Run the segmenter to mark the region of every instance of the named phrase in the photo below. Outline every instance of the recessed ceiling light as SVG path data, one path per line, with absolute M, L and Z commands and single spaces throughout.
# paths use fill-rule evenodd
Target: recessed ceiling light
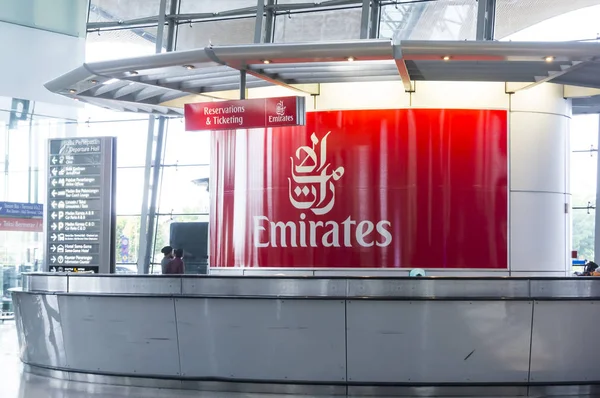
M 130 71 L 129 74 L 132 75 L 137 75 L 140 73 L 136 71 Z
M 103 82 L 102 84 L 107 85 L 109 85 L 120 81 L 118 80 L 120 79 L 112 78 L 108 80 Z
M 269 64 L 272 62 L 270 60 L 266 59 L 262 61 L 264 65 L 265 64 Z
M 349 62 L 351 62 L 355 61 L 355 57 L 351 56 L 350 56 L 345 59 Z
M 441 58 L 445 61 L 449 61 L 451 58 L 451 57 L 447 55 Z
M 195 67 L 194 65 L 183 65 L 184 68 L 188 70 L 192 70 L 196 68 Z
M 74 94 L 77 92 L 75 89 L 71 89 L 70 88 L 69 93 Z
M 96 80 L 90 80 L 90 83 L 92 84 L 96 84 L 99 82 Z
M 544 58 L 545 61 L 549 63 L 554 61 L 555 59 L 555 57 L 553 56 L 548 56 Z

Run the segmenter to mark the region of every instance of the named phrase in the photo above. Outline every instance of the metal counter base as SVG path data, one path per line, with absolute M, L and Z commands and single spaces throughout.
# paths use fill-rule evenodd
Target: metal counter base
M 32 274 L 24 277 L 23 288 L 12 291 L 22 361 L 37 371 L 43 369 L 55 377 L 112 384 L 240 392 L 299 393 L 311 395 L 396 396 L 532 396 L 573 394 L 580 396 L 593 394 L 600 378 L 596 369 L 600 346 L 588 343 L 591 331 L 600 330 L 600 279 L 464 278 L 364 278 L 178 277 Z
M 25 365 L 24 370 L 29 373 L 40 376 L 69 381 L 131 387 L 139 387 L 163 389 L 222 392 L 252 394 L 304 395 L 319 397 L 349 396 L 354 397 L 518 397 L 522 396 L 539 397 L 559 396 L 592 397 L 600 397 L 600 385 L 540 385 L 536 386 L 486 385 L 424 386 L 416 386 L 332 385 L 325 385 L 281 383 L 262 383 L 239 381 L 225 381 L 191 380 L 152 378 L 133 376 L 118 376 L 103 374 L 83 373 L 51 369 L 37 366 Z

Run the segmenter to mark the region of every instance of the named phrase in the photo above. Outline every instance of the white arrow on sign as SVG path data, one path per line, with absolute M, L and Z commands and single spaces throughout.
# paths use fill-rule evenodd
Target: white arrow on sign
M 56 250 L 56 246 L 54 245 L 53 244 L 50 248 L 52 252 L 55 252 Z
M 59 173 L 58 172 L 57 168 L 52 168 L 51 170 L 51 174 L 54 176 L 55 176 Z
M 52 256 L 50 260 L 51 260 L 52 263 L 55 263 L 56 261 L 56 257 L 54 256 Z
M 57 207 L 58 203 L 56 201 L 52 201 L 51 203 L 51 207 L 55 209 Z
M 56 241 L 57 236 L 55 236 L 57 235 L 53 233 L 51 236 L 51 240 L 54 241 Z
M 52 212 L 51 214 L 51 218 L 54 219 L 56 219 L 57 215 L 57 214 L 56 212 Z
M 51 162 L 53 163 L 51 164 L 55 164 L 57 163 L 57 159 L 56 157 L 52 157 Z
M 57 181 L 58 180 L 52 179 L 51 183 L 53 187 L 57 185 Z
M 56 230 L 57 226 L 56 223 L 52 223 L 51 226 L 51 228 L 53 231 Z
M 52 190 L 51 194 L 52 194 L 53 197 L 56 197 L 57 195 L 57 191 L 56 190 Z

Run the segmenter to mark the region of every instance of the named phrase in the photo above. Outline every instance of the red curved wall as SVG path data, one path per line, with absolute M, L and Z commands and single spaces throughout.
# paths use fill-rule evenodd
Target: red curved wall
M 211 266 L 283 267 L 422 268 L 507 268 L 507 111 L 469 110 L 402 109 L 308 112 L 306 126 L 279 128 L 212 132 L 211 219 L 210 246 Z

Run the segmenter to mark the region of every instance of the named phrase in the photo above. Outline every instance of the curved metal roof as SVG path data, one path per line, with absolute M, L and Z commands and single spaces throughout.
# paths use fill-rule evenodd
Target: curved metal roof
M 401 80 L 406 90 L 411 91 L 413 81 L 467 81 L 524 82 L 523 89 L 545 82 L 595 89 L 583 92 L 572 89 L 574 113 L 597 113 L 600 109 L 600 43 L 564 42 L 417 41 L 402 41 L 396 44 L 386 40 L 361 40 L 356 41 L 285 44 L 262 44 L 238 46 L 219 46 L 86 64 L 46 84 L 50 91 L 100 106 L 118 110 L 167 115 L 181 115 L 184 109 L 171 105 L 172 101 L 189 96 L 205 95 L 239 88 L 241 70 L 247 71 L 247 88 L 278 85 L 302 91 L 298 85 L 314 83 L 380 81 Z M 554 57 L 551 63 L 545 60 L 548 56 Z

